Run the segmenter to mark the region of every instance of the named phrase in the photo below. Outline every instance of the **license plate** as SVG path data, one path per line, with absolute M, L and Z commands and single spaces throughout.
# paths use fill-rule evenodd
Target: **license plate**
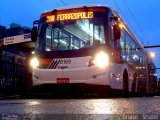
M 57 78 L 57 83 L 64 84 L 69 83 L 69 78 Z

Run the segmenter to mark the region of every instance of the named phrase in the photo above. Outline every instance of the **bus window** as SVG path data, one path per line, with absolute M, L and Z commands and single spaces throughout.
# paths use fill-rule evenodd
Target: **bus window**
M 79 49 L 81 45 L 81 42 L 83 42 L 79 40 L 73 37 L 72 36 L 71 45 L 71 49 Z
M 101 44 L 100 40 L 94 40 L 93 45 L 96 46 Z
M 45 49 L 46 51 L 50 51 L 51 45 L 52 34 L 50 33 L 52 32 L 50 27 L 48 27 L 46 31 L 46 45 Z
M 39 27 L 39 31 L 41 31 L 41 29 L 43 29 L 45 37 L 40 37 L 44 40 L 41 40 L 45 43 L 39 42 L 39 50 L 40 48 L 40 47 L 46 51 L 59 50 L 66 50 L 79 49 L 85 47 L 86 42 L 88 45 L 93 46 L 95 42 L 93 42 L 97 40 L 101 41 L 99 43 L 101 44 L 106 43 L 105 34 L 104 24 L 105 22 L 104 15 L 106 14 L 97 12 L 95 12 L 93 18 L 78 19 L 58 21 L 53 22 L 45 23 L 46 24 L 44 28 Z M 43 22 L 39 24 L 41 25 L 40 26 L 44 24 Z
M 45 31 L 46 25 L 46 23 L 42 23 L 40 24 L 39 25 L 39 26 L 38 30 L 39 28 L 37 41 L 36 45 L 36 49 L 43 50 L 45 48 L 45 44 L 46 44 L 44 40 L 42 40 L 46 37 L 44 37 L 45 35 L 46 29 Z
M 122 28 L 121 33 L 121 35 L 119 43 L 120 45 L 119 44 L 119 48 L 121 51 L 121 59 L 124 63 L 126 60 L 126 50 L 124 49 L 126 49 L 125 45 L 126 47 L 125 36 L 125 32 Z

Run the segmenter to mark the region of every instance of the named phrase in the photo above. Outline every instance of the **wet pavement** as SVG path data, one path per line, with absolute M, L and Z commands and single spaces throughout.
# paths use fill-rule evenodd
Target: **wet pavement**
M 98 120 L 101 119 L 105 120 L 108 119 L 116 119 L 114 120 L 120 119 L 118 120 L 125 119 L 125 120 L 132 119 L 138 119 L 136 120 L 143 119 L 152 119 L 156 120 L 160 119 L 160 97 L 138 97 L 136 98 L 121 98 L 99 99 L 19 99 L 11 100 L 7 99 L 3 100 L 0 100 L 0 114 L 1 119 L 9 118 L 22 119 L 31 119 L 35 120 L 42 119 L 65 119 L 78 119 L 76 120 L 83 119 L 89 120 L 94 119 Z

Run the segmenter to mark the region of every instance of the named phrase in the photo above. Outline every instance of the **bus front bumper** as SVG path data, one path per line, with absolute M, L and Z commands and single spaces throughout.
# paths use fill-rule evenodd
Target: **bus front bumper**
M 83 68 L 65 69 L 41 69 L 35 68 L 33 71 L 33 86 L 45 84 L 79 84 L 83 84 L 100 85 L 109 85 L 110 80 L 110 76 L 109 71 L 108 69 L 101 69 L 97 67 L 85 67 Z

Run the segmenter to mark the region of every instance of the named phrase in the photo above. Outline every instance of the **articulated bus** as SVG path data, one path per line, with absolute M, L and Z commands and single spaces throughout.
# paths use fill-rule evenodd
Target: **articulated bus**
M 107 92 L 107 89 L 117 90 L 123 93 L 133 92 L 134 93 L 149 93 L 149 86 L 148 63 L 148 57 L 146 52 L 143 47 L 130 30 L 124 21 L 116 11 L 111 8 L 107 6 L 94 6 L 88 6 L 70 7 L 59 9 L 55 9 L 41 14 L 40 20 L 35 21 L 33 25 L 32 34 L 32 40 L 36 42 L 35 52 L 34 56 L 31 61 L 31 64 L 33 68 L 32 81 L 33 79 L 33 86 L 49 84 L 58 85 L 73 85 L 96 90 L 94 89 L 108 88 L 102 91 L 103 93 Z

